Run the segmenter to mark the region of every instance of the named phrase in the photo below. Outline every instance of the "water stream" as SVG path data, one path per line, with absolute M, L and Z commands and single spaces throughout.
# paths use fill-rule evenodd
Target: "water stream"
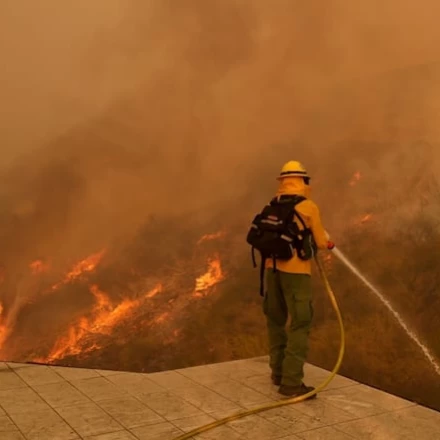
M 415 342 L 438 375 L 440 375 L 440 366 L 431 352 L 428 347 L 421 342 L 416 334 L 410 329 L 401 316 L 395 309 L 393 306 L 384 296 L 350 261 L 338 248 L 333 248 L 333 254 L 353 272 L 376 296 L 394 317 L 408 336 Z

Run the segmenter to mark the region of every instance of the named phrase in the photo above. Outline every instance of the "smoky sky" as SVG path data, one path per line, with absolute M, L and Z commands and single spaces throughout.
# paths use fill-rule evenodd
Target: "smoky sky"
M 197 222 L 202 209 L 213 214 L 250 191 L 273 192 L 276 182 L 266 178 L 287 160 L 300 159 L 319 177 L 327 195 L 336 176 L 356 171 L 354 167 L 386 176 L 385 185 L 391 185 L 401 168 L 395 164 L 396 153 L 411 166 L 411 150 L 418 141 L 433 145 L 438 141 L 439 83 L 437 61 L 440 33 L 437 21 L 440 5 L 434 1 L 316 1 L 312 2 L 245 0 L 127 1 L 109 0 L 68 2 L 4 0 L 0 20 L 0 46 L 3 62 L 0 72 L 1 120 L 3 170 L 1 194 L 6 253 L 24 261 L 38 254 L 79 252 L 85 247 L 97 247 L 122 234 L 132 234 L 149 216 L 159 213 Z M 376 155 L 382 160 L 377 165 L 365 163 L 366 150 L 378 151 L 391 144 L 393 153 Z M 438 148 L 420 149 L 418 163 L 422 164 L 429 149 L 429 162 L 438 168 Z

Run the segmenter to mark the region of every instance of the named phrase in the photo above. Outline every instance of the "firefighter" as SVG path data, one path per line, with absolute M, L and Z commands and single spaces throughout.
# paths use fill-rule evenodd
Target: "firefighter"
M 275 385 L 280 385 L 278 393 L 291 397 L 302 395 L 312 391 L 313 387 L 307 386 L 303 383 L 304 373 L 304 364 L 306 360 L 309 348 L 309 337 L 313 316 L 311 274 L 311 260 L 300 259 L 296 253 L 292 258 L 288 260 L 275 260 L 276 271 L 272 270 L 274 263 L 270 258 L 265 263 L 265 280 L 266 290 L 263 302 L 263 310 L 266 317 L 270 352 L 270 365 L 272 372 L 271 379 Z M 283 196 L 302 196 L 307 198 L 295 206 L 295 209 L 311 232 L 317 249 L 331 249 L 335 246 L 330 241 L 327 233 L 322 225 L 318 206 L 308 198 L 310 194 L 310 178 L 302 163 L 295 161 L 289 161 L 282 168 L 278 178 L 279 186 L 276 195 L 278 199 Z M 286 331 L 286 326 L 289 314 L 292 319 Z M 299 221 L 294 217 L 293 221 Z

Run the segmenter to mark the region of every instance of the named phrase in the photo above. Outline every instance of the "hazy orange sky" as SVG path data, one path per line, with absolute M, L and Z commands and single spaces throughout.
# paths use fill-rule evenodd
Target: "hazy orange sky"
M 43 0 L 36 2 L 21 0 L 4 0 L 0 20 L 0 50 L 3 60 L 0 78 L 2 150 L 5 161 L 19 152 L 34 147 L 103 109 L 119 96 L 154 77 L 158 69 L 175 69 L 196 37 L 200 42 L 214 37 L 227 42 L 208 49 L 233 52 L 247 38 L 252 51 L 244 56 L 246 65 L 254 71 L 254 77 L 248 80 L 258 88 L 257 99 L 264 101 L 264 83 L 270 81 L 271 70 L 278 67 L 286 72 L 285 77 L 297 77 L 304 105 L 309 108 L 320 98 L 322 90 L 350 78 L 372 75 L 397 67 L 437 60 L 440 43 L 440 28 L 437 21 L 440 11 L 440 4 L 434 0 L 419 2 L 412 0 L 317 1 L 304 3 L 290 0 L 235 2 L 231 0 L 222 2 L 184 1 L 179 6 L 172 2 L 106 0 L 66 2 Z M 240 75 L 239 69 L 226 75 Z

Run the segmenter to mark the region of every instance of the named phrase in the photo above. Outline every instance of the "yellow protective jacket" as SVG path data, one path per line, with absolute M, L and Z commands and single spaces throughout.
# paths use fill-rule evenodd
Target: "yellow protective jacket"
M 307 199 L 296 205 L 296 210 L 302 218 L 304 222 L 312 231 L 318 249 L 327 249 L 328 236 L 321 222 L 320 214 L 318 206 L 311 200 Z M 299 195 L 307 197 L 309 196 L 310 189 L 304 182 L 303 178 L 299 177 L 286 177 L 281 180 L 276 196 L 289 195 Z M 277 269 L 283 272 L 303 274 L 311 274 L 311 261 L 304 261 L 298 258 L 296 254 L 291 260 L 276 260 L 276 265 Z M 266 262 L 266 268 L 273 268 L 273 262 L 269 258 Z M 300 228 L 303 226 L 297 221 Z

